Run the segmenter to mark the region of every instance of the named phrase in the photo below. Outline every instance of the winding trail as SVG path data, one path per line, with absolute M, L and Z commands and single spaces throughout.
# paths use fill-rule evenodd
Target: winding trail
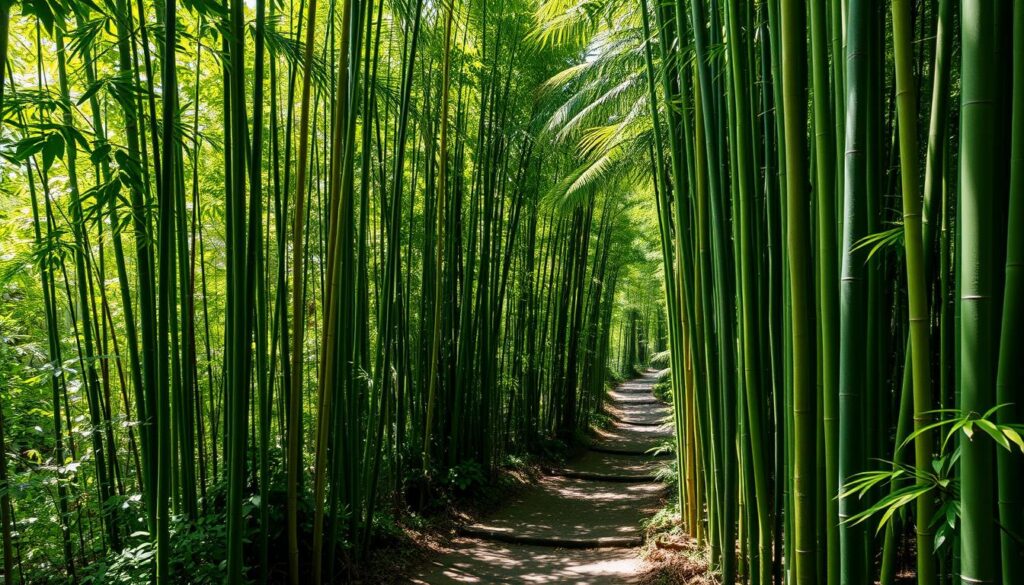
M 464 527 L 452 550 L 433 558 L 412 581 L 419 584 L 510 583 L 599 585 L 629 583 L 637 581 L 642 563 L 637 549 L 642 543 L 642 520 L 658 509 L 666 488 L 653 477 L 659 463 L 646 452 L 671 434 L 660 425 L 671 410 L 652 395 L 656 372 L 650 371 L 608 393 L 606 407 L 615 420 L 611 428 L 599 430 L 590 449 L 561 468 L 546 470 L 546 476 L 479 523 Z

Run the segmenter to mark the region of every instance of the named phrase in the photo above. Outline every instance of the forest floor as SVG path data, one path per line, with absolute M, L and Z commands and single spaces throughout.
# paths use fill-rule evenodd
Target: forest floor
M 652 370 L 608 393 L 606 410 L 613 420 L 606 428 L 594 429 L 589 447 L 562 466 L 543 468 L 543 474 L 529 485 L 509 495 L 504 504 L 461 527 L 458 536 L 438 546 L 409 577 L 416 584 L 517 583 L 594 585 L 629 583 L 703 583 L 705 569 L 692 545 L 685 543 L 670 550 L 644 544 L 644 522 L 663 507 L 667 489 L 655 476 L 660 461 L 648 452 L 672 435 L 662 424 L 670 412 L 669 406 L 653 397 L 652 389 L 657 377 Z

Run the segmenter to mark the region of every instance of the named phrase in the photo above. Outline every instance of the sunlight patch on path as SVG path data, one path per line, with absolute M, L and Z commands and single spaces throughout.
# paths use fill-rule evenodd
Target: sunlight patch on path
M 655 373 L 649 372 L 607 394 L 607 411 L 617 420 L 611 428 L 595 431 L 591 449 L 513 498 L 499 510 L 475 524 L 462 528 L 464 536 L 455 540 L 453 547 L 427 562 L 411 582 L 419 584 L 506 583 L 596 585 L 636 583 L 644 566 L 637 548 L 642 542 L 642 520 L 658 509 L 667 488 L 651 480 L 659 464 L 646 452 L 672 436 L 671 429 L 663 423 L 671 409 L 652 395 Z

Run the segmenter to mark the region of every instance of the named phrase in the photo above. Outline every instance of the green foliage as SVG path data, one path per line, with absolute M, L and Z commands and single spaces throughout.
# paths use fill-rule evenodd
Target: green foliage
M 880 252 L 889 248 L 896 252 L 902 252 L 903 247 L 904 229 L 902 225 L 896 225 L 896 226 L 886 230 L 868 235 L 857 241 L 851 251 L 860 251 L 868 249 L 864 262 L 867 263 Z
M 893 469 L 856 473 L 845 485 L 845 490 L 838 495 L 839 498 L 854 497 L 861 499 L 878 488 L 885 488 L 894 483 L 900 486 L 890 491 L 876 502 L 845 521 L 850 523 L 859 524 L 881 513 L 876 529 L 876 534 L 882 531 L 895 514 L 905 511 L 918 497 L 925 496 L 944 502 L 954 502 L 958 491 L 958 483 L 951 471 L 955 463 L 959 458 L 959 452 L 955 450 L 952 454 L 933 460 L 933 471 L 921 473 L 915 466 L 885 462 L 891 465 Z
M 25 0 L 9 21 L 12 48 L 0 112 L 0 280 L 4 429 L 16 534 L 26 575 L 48 572 L 95 582 L 263 580 L 283 578 L 286 562 L 311 580 L 330 563 L 357 565 L 376 542 L 393 538 L 406 510 L 387 505 L 404 499 L 412 510 L 438 510 L 451 501 L 489 489 L 502 464 L 527 469 L 533 456 L 564 457 L 569 447 L 552 436 L 579 434 L 582 422 L 552 415 L 560 405 L 585 403 L 588 417 L 611 369 L 623 289 L 658 289 L 646 188 L 598 193 L 599 171 L 582 177 L 571 197 L 545 198 L 575 168 L 617 146 L 643 125 L 620 120 L 581 133 L 581 149 L 565 140 L 636 84 L 635 77 L 594 107 L 559 114 L 558 88 L 537 89 L 569 62 L 585 63 L 580 49 L 561 46 L 574 17 L 534 35 L 536 4 L 517 0 L 499 5 L 341 2 L 314 10 L 309 2 Z M 613 2 L 579 5 L 589 23 L 578 34 L 607 22 Z M 567 114 L 572 122 L 561 138 L 543 128 L 548 119 Z M 226 545 L 231 552 L 226 569 L 213 556 Z
M 652 387 L 652 391 L 657 398 L 668 403 L 672 403 L 674 399 L 674 394 L 673 394 L 671 373 L 666 371 Z
M 524 470 L 528 469 L 532 463 L 530 454 L 508 454 L 502 463 L 503 468 L 515 471 Z
M 676 445 L 674 437 L 664 440 L 656 446 L 648 449 L 647 453 L 652 456 L 657 456 L 663 454 L 672 454 L 676 452 Z
M 537 442 L 536 451 L 541 458 L 552 461 L 564 461 L 569 453 L 569 447 L 566 442 L 558 438 L 552 437 L 546 437 Z
M 645 528 L 649 531 L 665 531 L 680 532 L 678 519 L 680 511 L 678 502 L 673 501 L 660 509 L 652 516 L 645 521 Z
M 543 46 L 585 43 L 590 35 L 597 29 L 602 20 L 602 16 L 606 9 L 616 3 L 605 0 L 585 0 L 581 2 L 561 0 L 546 0 L 539 3 L 536 14 L 538 26 L 530 35 L 530 39 Z
M 660 482 L 668 486 L 673 493 L 677 493 L 677 487 L 680 481 L 679 465 L 677 459 L 672 459 L 658 467 L 655 472 L 655 478 Z
M 960 513 L 959 501 L 960 481 L 957 472 L 957 463 L 960 458 L 960 446 L 954 446 L 950 451 L 950 442 L 960 433 L 970 441 L 990 439 L 1007 451 L 1013 452 L 1014 446 L 1021 450 L 1017 458 L 1024 456 L 1024 448 L 1020 434 L 1024 429 L 1024 425 L 1002 424 L 993 420 L 997 411 L 1007 405 L 999 405 L 982 414 L 973 412 L 963 415 L 953 410 L 939 410 L 928 413 L 948 417 L 914 431 L 898 448 L 902 449 L 911 444 L 917 435 L 946 427 L 945 437 L 941 444 L 943 453 L 931 461 L 931 470 L 921 470 L 915 466 L 886 461 L 889 469 L 863 472 L 853 475 L 837 498 L 855 497 L 862 499 L 883 489 L 887 494 L 845 521 L 858 525 L 880 514 L 875 533 L 879 533 L 898 515 L 906 516 L 919 497 L 926 497 L 938 502 L 934 516 L 927 521 L 934 530 L 934 553 L 948 554 L 950 545 L 957 533 Z
M 226 561 L 223 545 L 226 534 L 225 517 L 223 513 L 203 515 L 194 523 L 178 515 L 171 524 L 172 554 L 170 560 L 171 574 L 181 582 L 210 585 L 223 583 L 226 576 Z M 152 540 L 147 532 L 139 531 L 131 535 L 131 540 L 122 551 L 113 553 L 88 565 L 85 573 L 82 577 L 82 583 L 133 585 L 149 581 L 152 569 L 152 560 L 156 551 Z
M 963 414 L 959 410 L 941 409 L 929 412 L 928 414 L 943 416 L 941 420 L 921 428 L 910 435 L 898 448 L 903 448 L 921 434 L 945 427 L 949 427 L 942 443 L 942 451 L 946 450 L 950 442 L 961 432 L 969 441 L 974 441 L 976 432 L 980 430 L 1007 451 L 1012 452 L 1015 445 L 1024 456 L 1024 440 L 1021 435 L 1024 431 L 1024 424 L 1010 423 L 1001 423 L 995 420 L 996 413 L 1010 405 L 1001 404 L 992 407 L 982 414 L 974 411 Z
M 664 350 L 666 351 L 659 352 L 652 355 L 649 361 L 650 367 L 660 370 L 667 370 L 670 366 L 670 361 L 671 357 L 670 350 Z
M 596 412 L 591 415 L 591 426 L 600 429 L 605 429 L 614 427 L 615 423 L 615 419 L 611 416 L 603 412 Z
M 474 461 L 466 461 L 448 469 L 446 477 L 446 483 L 458 493 L 469 493 L 480 487 L 486 483 L 486 477 L 480 464 Z

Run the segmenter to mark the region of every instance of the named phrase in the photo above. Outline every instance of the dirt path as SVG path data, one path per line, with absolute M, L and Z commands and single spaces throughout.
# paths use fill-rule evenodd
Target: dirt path
M 670 434 L 659 424 L 669 413 L 669 408 L 652 396 L 655 372 L 649 372 L 609 393 L 608 409 L 616 419 L 612 428 L 601 431 L 589 451 L 560 469 L 550 469 L 544 479 L 477 524 L 466 526 L 450 551 L 433 559 L 412 582 L 422 584 L 507 583 L 564 584 L 590 585 L 632 583 L 638 578 L 642 563 L 636 550 L 642 542 L 641 521 L 659 507 L 665 488 L 653 478 L 658 462 L 645 452 Z

